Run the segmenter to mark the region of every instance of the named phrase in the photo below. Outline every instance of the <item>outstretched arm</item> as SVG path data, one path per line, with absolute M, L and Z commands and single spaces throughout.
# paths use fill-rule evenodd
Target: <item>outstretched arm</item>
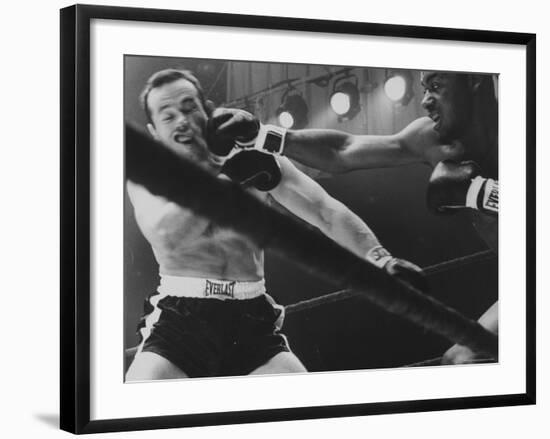
M 232 150 L 236 140 L 243 149 L 251 148 L 278 155 L 283 154 L 307 166 L 331 173 L 340 173 L 360 169 L 401 166 L 407 164 L 424 162 L 434 164 L 452 154 L 453 147 L 442 144 L 437 133 L 433 128 L 434 122 L 426 116 L 415 120 L 397 134 L 387 135 L 352 135 L 342 131 L 323 129 L 286 130 L 276 126 L 260 124 L 256 117 L 242 110 L 230 109 L 216 109 L 210 123 L 210 131 L 219 141 L 209 143 L 215 154 L 225 156 Z
M 281 183 L 270 192 L 274 199 L 297 216 L 320 229 L 323 233 L 363 259 L 371 248 L 381 246 L 373 231 L 355 214 L 343 204 L 332 197 L 316 182 L 297 169 L 287 158 L 279 157 L 278 160 L 281 167 L 282 175 Z
M 361 169 L 392 167 L 415 163 L 432 161 L 432 155 L 437 155 L 443 147 L 440 142 L 437 134 L 433 129 L 433 122 L 428 118 L 421 118 L 412 122 L 399 133 L 391 135 L 354 135 L 334 130 L 319 130 L 315 129 L 294 131 L 288 131 L 286 135 L 283 153 L 287 156 L 309 166 L 333 173 L 338 173 Z
M 340 173 L 359 169 L 394 166 L 409 162 L 413 158 L 405 154 L 395 136 L 358 136 L 334 130 L 323 130 L 308 129 L 296 131 L 289 131 L 286 136 L 284 151 L 285 155 L 297 161 L 312 167 L 333 173 Z
M 387 250 L 383 248 L 372 230 L 366 225 L 364 221 L 343 204 L 329 195 L 321 186 L 296 168 L 287 158 L 278 157 L 282 172 L 282 178 L 280 184 L 270 192 L 273 198 L 297 216 L 317 227 L 327 236 L 360 257 L 368 260 L 391 275 L 396 277 L 422 291 L 426 291 L 429 286 L 420 268 L 409 262 L 392 256 Z

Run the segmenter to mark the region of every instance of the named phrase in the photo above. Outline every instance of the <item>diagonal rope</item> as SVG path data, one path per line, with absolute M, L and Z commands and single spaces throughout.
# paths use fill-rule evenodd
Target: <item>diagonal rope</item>
M 165 197 L 185 207 L 223 227 L 227 227 L 247 236 L 262 248 L 268 247 L 294 261 L 297 265 L 340 288 L 361 291 L 373 303 L 387 311 L 402 317 L 453 342 L 469 347 L 473 351 L 486 353 L 493 357 L 497 357 L 499 339 L 476 322 L 407 284 L 391 276 L 337 244 L 312 226 L 303 223 L 292 217 L 282 214 L 245 191 L 237 184 L 219 179 L 194 163 L 182 158 L 127 124 L 125 130 L 126 152 L 126 178 L 146 187 L 153 194 Z
M 285 307 L 285 311 L 287 315 L 331 303 L 348 299 L 354 297 L 362 295 L 362 291 L 356 291 L 349 289 L 345 289 L 295 303 Z M 439 273 L 462 266 L 495 258 L 495 253 L 491 250 L 485 250 L 461 257 L 455 258 L 451 260 L 442 262 L 423 268 L 424 273 L 428 276 Z

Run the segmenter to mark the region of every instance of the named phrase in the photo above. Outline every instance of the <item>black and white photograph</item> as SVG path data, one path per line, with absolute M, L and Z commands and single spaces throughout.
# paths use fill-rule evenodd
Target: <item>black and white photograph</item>
M 535 35 L 521 33 L 185 11 L 77 5 L 61 11 L 61 198 L 62 202 L 61 315 L 61 429 L 75 433 L 87 433 L 303 420 L 535 404 L 535 212 L 534 95 Z
M 126 169 L 124 219 L 124 315 L 125 379 L 126 383 L 203 377 L 324 372 L 368 369 L 466 365 L 498 362 L 498 156 L 498 73 L 492 72 L 436 71 L 386 67 L 322 65 L 129 55 L 124 56 L 124 104 Z M 202 185 L 176 166 L 179 158 L 196 165 L 211 181 Z M 164 149 L 171 154 L 156 162 L 134 151 L 147 142 L 150 148 Z M 256 211 L 245 198 L 246 194 L 266 209 Z M 335 246 L 315 243 L 327 237 Z
M 547 439 L 550 408 L 548 292 L 550 288 L 549 120 L 550 30 L 544 2 L 406 0 L 317 2 L 238 0 L 172 1 L 168 0 L 90 0 L 85 3 L 31 1 L 6 3 L 2 16 L 2 290 L 1 437 L 55 439 L 81 434 L 104 438 L 205 439 L 435 439 Z

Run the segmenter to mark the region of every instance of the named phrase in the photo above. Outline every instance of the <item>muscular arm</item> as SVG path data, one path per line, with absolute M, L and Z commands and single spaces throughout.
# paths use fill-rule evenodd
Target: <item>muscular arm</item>
M 392 135 L 354 135 L 334 130 L 310 130 L 288 131 L 285 140 L 284 154 L 308 166 L 334 173 L 340 173 L 360 169 L 391 167 L 414 163 L 427 162 L 436 163 L 449 153 L 448 146 L 441 144 L 437 134 L 433 129 L 433 121 L 425 117 L 413 121 L 399 133 Z
M 297 169 L 288 159 L 282 157 L 278 158 L 281 167 L 283 176 L 280 184 L 270 193 L 274 199 L 297 216 L 317 227 L 326 235 L 344 247 L 363 258 L 370 249 L 379 245 L 379 241 L 367 225 L 355 214 L 348 209 L 345 205 L 333 198 L 317 183 Z

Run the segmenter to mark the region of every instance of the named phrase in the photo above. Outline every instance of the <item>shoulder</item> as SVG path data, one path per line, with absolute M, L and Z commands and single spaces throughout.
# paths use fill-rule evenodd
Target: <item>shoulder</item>
M 429 117 L 422 117 L 413 121 L 398 134 L 399 140 L 402 144 L 402 146 L 414 154 L 420 157 L 426 162 L 434 165 L 442 160 L 449 159 L 460 159 L 464 153 L 464 146 L 458 141 L 450 142 L 446 142 L 441 139 L 439 134 L 434 128 L 435 124 Z
M 126 183 L 127 192 L 131 201 L 134 206 L 142 200 L 142 199 L 152 195 L 147 190 L 144 186 L 140 185 L 128 180 Z
M 145 204 L 149 206 L 152 204 L 158 205 L 162 205 L 168 203 L 168 200 L 163 197 L 157 196 L 153 194 L 145 187 L 143 185 L 137 184 L 131 181 L 127 181 L 126 186 L 127 190 L 130 200 L 136 209 Z
M 432 119 L 426 116 L 424 116 L 416 119 L 409 123 L 405 129 L 413 130 L 428 131 L 428 130 L 435 133 L 434 128 L 435 124 Z
M 434 129 L 435 123 L 428 117 L 422 117 L 412 121 L 402 130 L 397 134 L 398 138 L 408 146 L 417 150 L 427 149 L 428 148 L 442 143 L 441 142 L 438 134 Z
M 133 206 L 136 219 L 140 224 L 150 226 L 157 223 L 165 217 L 174 213 L 181 215 L 187 214 L 188 210 L 178 205 L 163 197 L 152 194 L 148 189 L 141 185 L 128 181 L 127 186 L 128 195 Z

